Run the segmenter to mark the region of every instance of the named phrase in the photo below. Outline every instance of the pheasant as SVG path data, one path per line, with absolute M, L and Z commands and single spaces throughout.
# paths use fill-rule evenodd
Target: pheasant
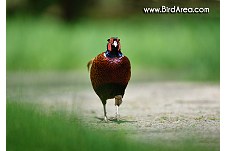
M 99 97 L 103 105 L 104 113 L 104 121 L 108 121 L 106 109 L 106 105 L 107 99 L 110 99 L 115 98 L 116 114 L 115 118 L 119 121 L 120 117 L 118 109 L 122 102 L 122 99 L 124 95 L 125 91 L 126 88 L 131 76 L 131 67 L 130 62 L 128 58 L 122 54 L 121 49 L 120 39 L 116 37 L 111 37 L 111 38 L 106 41 L 108 41 L 107 46 L 107 51 L 103 52 L 90 61 L 89 61 L 87 65 L 88 71 L 90 68 L 90 78 L 93 88 L 95 92 Z

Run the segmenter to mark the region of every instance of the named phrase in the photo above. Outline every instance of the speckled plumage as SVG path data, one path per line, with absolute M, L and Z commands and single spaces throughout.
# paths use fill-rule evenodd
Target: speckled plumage
M 91 65 L 90 72 L 90 77 L 92 85 L 94 90 L 101 100 L 103 105 L 104 111 L 104 121 L 108 121 L 106 110 L 106 100 L 109 99 L 115 98 L 116 114 L 116 119 L 119 120 L 120 116 L 118 109 L 122 101 L 125 91 L 126 88 L 131 76 L 131 67 L 130 62 L 128 58 L 122 54 L 121 50 L 120 39 L 116 37 L 111 37 L 111 38 L 106 41 L 108 41 L 107 46 L 107 50 L 104 52 L 100 54 L 90 61 L 87 63 L 88 70 Z
M 114 98 L 116 95 L 120 95 L 124 96 L 125 90 L 130 79 L 131 73 L 131 68 L 129 59 L 126 56 L 110 58 L 109 57 L 105 57 L 104 52 L 95 57 L 95 58 L 92 63 L 90 74 L 90 78 L 92 83 L 92 85 L 97 95 L 99 96 L 103 103 L 108 99 Z

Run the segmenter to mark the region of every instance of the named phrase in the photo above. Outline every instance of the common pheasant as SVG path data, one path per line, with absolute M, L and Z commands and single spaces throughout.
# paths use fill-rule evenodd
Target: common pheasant
M 128 58 L 122 54 L 121 49 L 120 39 L 116 37 L 111 37 L 111 38 L 106 41 L 108 41 L 107 46 L 107 51 L 103 52 L 87 63 L 88 71 L 90 68 L 90 77 L 93 88 L 96 93 L 99 97 L 102 102 L 104 111 L 104 121 L 108 121 L 106 109 L 106 105 L 107 99 L 110 99 L 115 98 L 116 114 L 115 118 L 119 121 L 120 117 L 118 110 L 119 106 L 121 105 L 123 96 L 124 96 L 125 90 L 130 79 L 131 75 L 131 67 L 130 62 Z

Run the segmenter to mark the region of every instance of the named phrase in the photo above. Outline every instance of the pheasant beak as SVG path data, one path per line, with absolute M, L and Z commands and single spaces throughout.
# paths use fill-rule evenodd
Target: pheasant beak
M 117 41 L 114 41 L 113 44 L 116 48 L 118 44 L 117 45 Z

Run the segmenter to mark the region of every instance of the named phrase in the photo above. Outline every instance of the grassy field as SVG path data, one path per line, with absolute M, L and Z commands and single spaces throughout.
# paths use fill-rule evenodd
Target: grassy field
M 25 17 L 21 16 L 12 18 L 7 18 L 7 71 L 35 71 L 58 70 L 62 71 L 69 70 L 86 70 L 86 63 L 92 58 L 98 54 L 106 50 L 107 37 L 118 36 L 121 40 L 122 48 L 122 52 L 131 59 L 133 72 L 136 71 L 157 72 L 168 76 L 169 72 L 175 75 L 183 75 L 183 79 L 190 80 L 206 80 L 219 81 L 220 69 L 220 29 L 219 14 L 212 14 L 210 15 L 145 15 L 142 17 L 136 17 L 106 20 L 102 20 L 82 19 L 75 23 L 67 24 L 57 20 L 46 18 Z
M 55 150 L 59 150 L 63 151 L 68 150 L 78 150 L 82 151 L 95 150 L 103 150 L 114 151 L 118 150 L 131 151 L 144 151 L 157 150 L 162 151 L 166 150 L 170 151 L 172 150 L 197 151 L 203 151 L 214 150 L 214 148 L 203 145 L 195 145 L 196 139 L 190 138 L 186 140 L 181 140 L 175 145 L 164 142 L 153 142 L 150 144 L 143 144 L 135 142 L 129 139 L 124 136 L 124 131 L 114 132 L 110 130 L 109 131 L 105 130 L 94 130 L 88 129 L 82 125 L 74 113 L 70 113 L 55 111 L 44 111 L 40 107 L 30 104 L 11 102 L 13 101 L 7 100 L 7 119 L 6 123 L 7 129 L 7 151 L 14 151 L 19 150 L 28 151 L 32 150 L 36 151 L 40 150 L 44 151 Z
M 81 19 L 77 22 L 69 24 L 64 23 L 59 20 L 48 18 L 22 16 L 7 18 L 7 33 L 6 37 L 7 43 L 7 98 L 14 99 L 19 101 L 7 100 L 7 150 L 11 151 L 18 150 L 82 150 L 104 150 L 113 151 L 120 150 L 129 151 L 172 150 L 198 150 L 203 151 L 218 149 L 199 144 L 195 138 L 188 138 L 184 140 L 180 140 L 177 144 L 162 142 L 157 140 L 149 144 L 145 144 L 138 143 L 126 137 L 125 131 L 95 130 L 89 128 L 83 125 L 76 114 L 64 110 L 60 111 L 45 110 L 39 105 L 35 103 L 40 93 L 53 96 L 49 101 L 57 99 L 61 101 L 66 100 L 57 94 L 66 93 L 73 89 L 73 94 L 78 91 L 73 87 L 84 87 L 84 85 L 74 81 L 82 75 L 87 75 L 86 63 L 98 54 L 106 50 L 107 39 L 112 36 L 117 36 L 121 39 L 122 51 L 125 55 L 129 57 L 132 65 L 132 80 L 141 79 L 145 80 L 156 79 L 152 75 L 156 75 L 157 78 L 180 80 L 215 81 L 218 82 L 220 74 L 220 29 L 219 14 L 195 15 L 178 15 L 147 15 L 105 20 Z M 30 72 L 29 77 L 20 76 L 15 73 Z M 32 104 L 20 103 L 23 99 L 31 99 Z M 42 75 L 54 71 L 50 77 L 45 80 Z M 65 73 L 66 71 L 78 73 L 82 74 L 74 74 L 67 76 L 59 73 Z M 54 79 L 65 86 L 62 90 L 59 85 L 52 81 Z M 14 75 L 17 81 L 10 81 L 9 75 Z M 63 78 L 63 81 L 56 80 L 55 76 Z M 37 87 L 40 86 L 40 91 L 33 91 Z M 38 75 L 39 71 L 43 74 Z M 25 83 L 23 86 L 23 78 Z

